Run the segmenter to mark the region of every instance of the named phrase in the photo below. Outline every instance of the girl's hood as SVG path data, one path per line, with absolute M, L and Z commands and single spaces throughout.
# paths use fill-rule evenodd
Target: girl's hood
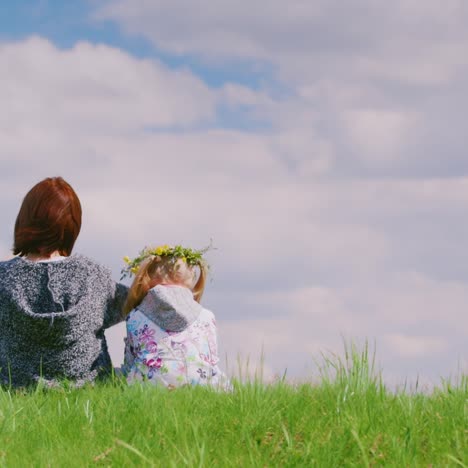
M 158 326 L 163 329 L 170 332 L 181 332 L 193 323 L 199 316 L 202 310 L 202 306 L 193 299 L 193 294 L 191 290 L 185 287 L 173 285 L 158 285 L 151 289 L 137 308 L 140 311 Z

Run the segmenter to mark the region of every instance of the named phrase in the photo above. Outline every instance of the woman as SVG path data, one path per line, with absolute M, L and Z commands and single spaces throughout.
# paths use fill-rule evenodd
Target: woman
M 17 386 L 25 386 L 41 380 L 52 383 L 62 380 L 74 380 L 78 385 L 109 373 L 112 367 L 104 333 L 105 329 L 123 320 L 122 307 L 127 295 L 127 287 L 114 283 L 109 270 L 82 255 L 70 255 L 81 227 L 81 207 L 79 199 L 70 185 L 60 177 L 45 179 L 33 187 L 24 199 L 15 224 L 13 253 L 17 256 L 7 262 L 0 262 L 0 378 L 2 383 Z

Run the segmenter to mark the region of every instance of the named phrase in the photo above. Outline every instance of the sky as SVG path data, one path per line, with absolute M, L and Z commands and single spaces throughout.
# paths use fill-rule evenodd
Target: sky
M 44 177 L 60 175 L 73 185 L 83 205 L 83 226 L 75 250 L 108 266 L 118 281 L 124 255 L 135 256 L 144 245 L 179 244 L 200 248 L 212 242 L 215 248 L 207 254 L 212 269 L 203 302 L 217 317 L 222 364 L 235 374 L 238 361 L 263 366 L 264 377 L 271 380 L 284 375 L 293 380 L 314 381 L 322 354 L 343 356 L 344 343 L 375 347 L 377 367 L 391 386 L 409 383 L 431 386 L 468 370 L 468 156 L 467 151 L 468 87 L 468 3 L 464 0 L 349 0 L 257 0 L 249 2 L 226 0 L 75 0 L 5 0 L 0 3 L 0 205 L 3 220 L 0 232 L 0 259 L 11 256 L 13 225 L 24 194 Z M 122 362 L 124 328 L 121 324 L 107 333 L 114 365 Z

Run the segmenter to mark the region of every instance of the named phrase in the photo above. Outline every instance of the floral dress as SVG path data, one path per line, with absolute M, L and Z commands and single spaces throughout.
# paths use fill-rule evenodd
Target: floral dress
M 209 385 L 226 389 L 231 385 L 218 367 L 218 359 L 216 324 L 214 314 L 194 301 L 189 289 L 178 286 L 164 286 L 158 285 L 150 291 L 152 298 L 148 311 L 148 300 L 130 312 L 126 320 L 127 332 L 123 371 L 129 382 L 138 381 L 146 381 L 168 387 L 176 387 L 184 385 Z

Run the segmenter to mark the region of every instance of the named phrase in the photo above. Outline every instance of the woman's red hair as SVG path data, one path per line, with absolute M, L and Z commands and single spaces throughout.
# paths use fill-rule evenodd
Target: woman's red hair
M 55 177 L 45 179 L 37 184 L 28 192 L 23 201 L 15 223 L 13 254 L 22 256 L 30 254 L 38 254 L 46 257 L 56 251 L 65 256 L 70 255 L 81 228 L 82 211 L 80 202 L 73 188 L 62 177 Z

